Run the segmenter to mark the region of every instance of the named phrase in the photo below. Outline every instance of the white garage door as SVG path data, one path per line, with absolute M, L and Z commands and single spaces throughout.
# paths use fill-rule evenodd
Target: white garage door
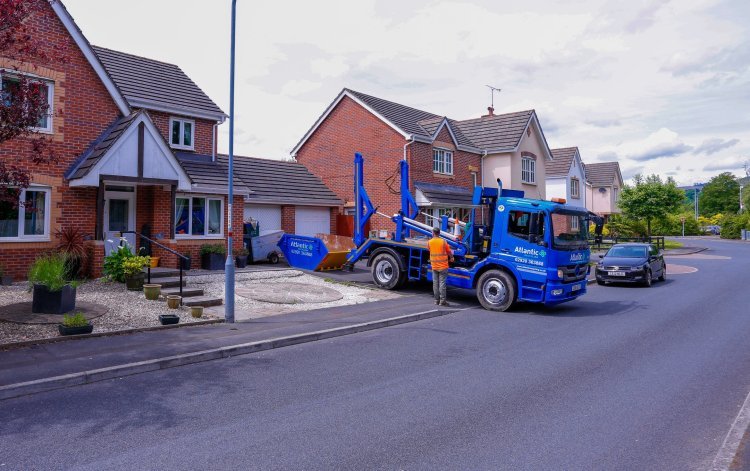
M 326 207 L 314 207 L 296 206 L 295 211 L 295 233 L 298 235 L 313 236 L 320 233 L 325 234 L 330 233 L 330 209 Z
M 244 210 L 244 219 L 246 220 L 251 217 L 259 222 L 261 231 L 272 230 L 281 230 L 281 207 L 272 205 L 245 205 Z

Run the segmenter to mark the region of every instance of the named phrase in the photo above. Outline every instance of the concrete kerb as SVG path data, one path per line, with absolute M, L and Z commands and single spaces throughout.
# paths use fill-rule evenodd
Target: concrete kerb
M 43 392 L 153 371 L 247 354 L 357 333 L 437 317 L 472 308 L 468 307 L 459 309 L 445 310 L 431 310 L 370 322 L 271 339 L 223 347 L 115 366 L 31 381 L 0 386 L 0 400 Z

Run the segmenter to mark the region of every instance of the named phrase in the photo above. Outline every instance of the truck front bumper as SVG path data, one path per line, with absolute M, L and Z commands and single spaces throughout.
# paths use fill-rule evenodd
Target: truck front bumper
M 585 279 L 571 283 L 550 282 L 546 284 L 544 302 L 545 305 L 554 305 L 574 300 L 578 297 L 586 293 L 587 289 L 587 280 Z

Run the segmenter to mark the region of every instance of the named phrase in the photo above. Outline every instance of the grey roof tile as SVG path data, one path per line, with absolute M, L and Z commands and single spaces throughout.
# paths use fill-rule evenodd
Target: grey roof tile
M 344 203 L 318 177 L 309 172 L 305 166 L 299 163 L 245 156 L 235 156 L 233 163 L 235 175 L 253 190 L 247 201 L 257 203 L 314 205 L 319 206 L 338 206 Z M 228 165 L 228 155 L 218 155 L 216 160 L 224 166 Z
M 528 124 L 534 112 L 532 109 L 524 111 L 488 116 L 483 116 L 479 118 L 460 121 L 456 122 L 458 129 L 477 147 L 484 149 L 494 149 L 513 148 L 519 143 Z
M 459 187 L 448 185 L 442 185 L 423 182 L 415 182 L 414 185 L 432 204 L 449 206 L 462 205 L 472 205 L 473 194 L 470 190 L 464 187 Z
M 189 176 L 193 183 L 193 191 L 198 193 L 202 191 L 211 192 L 218 192 L 224 194 L 228 193 L 228 169 L 225 164 L 217 159 L 217 161 L 212 161 L 210 156 L 181 152 L 176 152 L 177 157 L 180 164 Z M 235 173 L 233 181 L 233 190 L 236 195 L 252 195 L 253 191 L 249 188 L 247 184 L 239 175 Z
M 435 119 L 442 119 L 442 117 L 431 113 L 379 98 L 349 89 L 344 89 L 365 103 L 385 118 L 408 134 L 415 134 L 430 137 L 419 124 L 420 121 Z
M 611 186 L 620 173 L 619 162 L 603 162 L 601 163 L 590 163 L 585 165 L 586 180 L 590 182 L 592 186 Z
M 185 115 L 191 116 L 190 111 L 194 112 L 220 116 L 225 114 L 178 66 L 163 62 L 96 46 L 92 46 L 94 50 L 105 69 L 131 106 L 135 106 L 132 100 L 143 100 L 151 103 L 156 107 L 161 106 L 183 110 Z
M 547 163 L 545 169 L 547 177 L 562 176 L 567 176 L 578 149 L 577 147 L 570 147 L 566 148 L 551 149 L 553 160 Z

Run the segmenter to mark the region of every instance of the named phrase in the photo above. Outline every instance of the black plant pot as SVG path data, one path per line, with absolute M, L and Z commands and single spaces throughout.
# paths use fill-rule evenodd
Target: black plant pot
M 60 334 L 61 335 L 73 335 L 88 334 L 92 333 L 93 329 L 93 325 L 89 324 L 82 326 L 69 327 L 61 324 L 57 326 Z
M 191 257 L 187 256 L 186 259 L 180 259 L 180 263 L 182 264 L 182 269 L 185 270 L 190 270 L 192 261 Z
M 60 291 L 51 291 L 44 285 L 34 283 L 32 303 L 32 313 L 62 314 L 75 310 L 76 288 L 69 285 L 64 286 Z
M 225 263 L 225 255 L 221 254 L 211 253 L 209 254 L 203 254 L 201 257 L 201 268 L 208 270 L 223 270 Z
M 142 291 L 145 278 L 145 273 L 142 272 L 135 275 L 127 277 L 125 279 L 127 289 L 133 291 Z
M 159 319 L 162 325 L 168 325 L 180 323 L 179 322 L 180 319 L 178 315 L 174 314 L 162 314 L 164 315 L 159 315 Z
M 13 284 L 13 280 L 12 276 L 8 275 L 5 275 L 0 278 L 0 285 L 5 286 L 9 286 Z
M 239 268 L 245 268 L 247 265 L 247 256 L 237 256 L 236 258 L 235 256 L 236 262 L 236 266 Z

